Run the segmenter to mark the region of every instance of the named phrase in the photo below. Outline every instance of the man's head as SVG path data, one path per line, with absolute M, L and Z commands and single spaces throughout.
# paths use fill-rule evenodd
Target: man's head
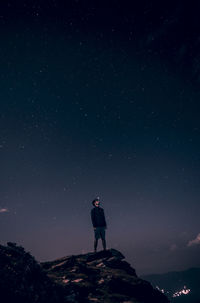
M 99 207 L 100 201 L 97 199 L 96 199 L 92 201 L 92 205 L 96 207 Z

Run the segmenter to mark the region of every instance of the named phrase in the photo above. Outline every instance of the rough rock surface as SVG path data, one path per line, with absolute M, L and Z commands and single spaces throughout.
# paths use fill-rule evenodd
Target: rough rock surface
M 137 277 L 134 269 L 124 260 L 124 256 L 118 251 L 114 249 L 92 253 L 68 256 L 49 262 L 44 262 L 40 264 L 28 253 L 23 250 L 23 248 L 9 242 L 7 246 L 0 246 L 0 291 L 2 302 L 50 303 L 53 302 L 57 303 L 78 302 L 82 303 L 97 302 L 101 302 L 110 303 L 114 302 L 125 303 L 145 303 L 149 302 L 160 303 L 167 303 L 168 299 L 161 293 L 152 287 L 150 283 Z
M 32 257 L 30 253 L 26 252 L 22 246 L 18 246 L 14 243 L 7 243 L 7 246 L 0 245 L 0 302 L 3 303 L 26 303 L 37 303 L 52 303 L 63 302 L 59 301 L 62 297 L 59 287 L 53 282 L 48 277 L 45 272 L 42 268 L 40 264 Z

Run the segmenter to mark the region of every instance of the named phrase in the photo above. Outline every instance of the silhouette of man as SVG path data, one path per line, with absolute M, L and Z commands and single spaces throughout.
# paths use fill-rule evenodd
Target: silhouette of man
M 100 203 L 99 199 L 96 199 L 92 201 L 92 205 L 95 207 L 91 210 L 91 218 L 94 229 L 94 238 L 95 236 L 94 245 L 94 252 L 96 252 L 97 251 L 98 239 L 101 238 L 104 251 L 106 249 L 105 230 L 107 227 L 103 208 L 99 207 Z

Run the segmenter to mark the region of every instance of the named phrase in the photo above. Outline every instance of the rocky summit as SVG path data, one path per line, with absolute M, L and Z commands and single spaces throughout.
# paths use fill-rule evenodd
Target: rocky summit
M 8 243 L 7 246 L 0 245 L 0 286 L 1 302 L 10 303 L 8 302 L 17 303 L 65 303 L 70 302 L 79 303 L 99 302 L 112 303 L 116 302 L 123 303 L 169 303 L 168 299 L 148 282 L 139 278 L 134 270 L 119 251 L 112 249 L 95 253 L 91 253 L 67 256 L 53 261 L 39 263 L 28 253 L 21 247 L 13 243 Z

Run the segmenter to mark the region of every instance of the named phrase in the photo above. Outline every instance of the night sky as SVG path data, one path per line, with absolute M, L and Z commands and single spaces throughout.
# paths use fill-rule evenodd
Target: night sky
M 119 249 L 139 274 L 158 273 L 174 270 L 181 270 L 200 265 L 200 228 L 199 221 L 200 205 L 199 201 L 200 187 L 200 123 L 199 118 L 200 102 L 200 26 L 198 1 L 163 1 L 108 1 L 29 1 L 1 1 L 0 7 L 0 243 L 4 245 L 10 241 L 21 245 L 39 261 L 45 261 L 73 254 L 93 252 L 93 230 L 90 217 L 91 203 L 94 198 L 99 197 L 105 212 L 108 227 L 106 232 L 108 248 Z

